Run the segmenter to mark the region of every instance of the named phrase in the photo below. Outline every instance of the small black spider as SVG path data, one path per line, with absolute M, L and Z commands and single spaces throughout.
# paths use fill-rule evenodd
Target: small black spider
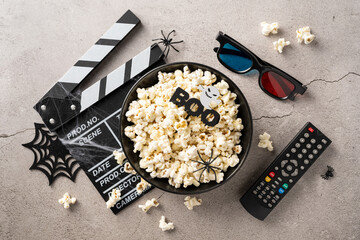
M 324 179 L 327 180 L 330 179 L 328 178 L 335 176 L 333 175 L 334 169 L 330 166 L 328 165 L 327 167 L 328 169 L 326 173 L 320 176 Z
M 205 170 L 206 171 L 207 171 L 209 174 L 211 169 L 214 172 L 215 176 L 215 181 L 217 181 L 217 178 L 216 173 L 214 169 L 217 169 L 221 171 L 221 169 L 217 167 L 211 165 L 218 157 L 218 156 L 213 159 L 212 160 L 213 153 L 213 149 L 211 152 L 211 155 L 208 161 L 203 160 L 198 150 L 197 152 L 199 157 L 201 161 L 191 160 L 192 161 L 199 163 L 205 166 L 201 168 L 194 171 L 192 172 L 194 173 L 198 171 L 203 170 L 200 175 L 199 180 L 200 183 L 201 179 L 201 178 Z
M 162 33 L 163 38 L 159 38 L 151 40 L 153 41 L 159 41 L 156 43 L 160 43 L 164 44 L 165 48 L 163 51 L 163 55 L 166 51 L 165 58 L 168 56 L 170 49 L 170 47 L 174 49 L 177 53 L 178 52 L 180 51 L 174 47 L 173 44 L 183 43 L 183 40 L 175 42 L 171 41 L 174 39 L 170 38 L 169 38 L 172 33 L 175 33 L 175 30 L 172 30 L 165 38 L 165 36 L 162 29 L 161 31 L 161 35 Z

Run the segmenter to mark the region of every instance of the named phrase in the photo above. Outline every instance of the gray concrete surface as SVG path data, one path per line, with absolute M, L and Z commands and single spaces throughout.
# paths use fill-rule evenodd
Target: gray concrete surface
M 360 239 L 360 196 L 359 133 L 360 46 L 359 42 L 360 8 L 359 1 L 189 1 L 90 1 L 76 0 L 54 1 L 37 1 L 1 0 L 0 5 L 0 128 L 0 239 Z M 75 183 L 64 178 L 58 179 L 50 188 L 45 177 L 41 172 L 28 170 L 33 160 L 33 153 L 19 145 L 33 139 L 33 121 L 39 122 L 40 118 L 31 106 L 43 95 L 126 9 L 130 9 L 142 20 L 142 26 L 115 51 L 101 69 L 93 75 L 93 82 L 105 75 L 151 43 L 151 39 L 159 36 L 161 28 L 167 32 L 173 29 L 177 30 L 177 38 L 185 41 L 179 54 L 172 52 L 168 62 L 185 60 L 203 63 L 222 71 L 236 82 L 248 99 L 254 118 L 254 135 L 253 146 L 246 162 L 234 178 L 218 189 L 199 195 L 203 200 L 203 205 L 189 212 L 183 205 L 183 197 L 166 193 L 156 189 L 146 196 L 159 198 L 161 206 L 144 215 L 136 205 L 145 202 L 143 198 L 116 216 L 106 209 L 102 199 L 84 173 L 80 172 Z M 311 121 L 333 140 L 331 147 L 327 150 L 265 221 L 257 221 L 243 209 L 238 200 L 249 186 L 291 139 L 306 121 Z M 271 99 L 260 90 L 257 81 L 257 75 L 245 76 L 232 73 L 219 64 L 211 48 L 218 45 L 214 38 L 219 30 L 229 34 L 251 49 L 261 57 L 288 72 L 308 86 L 306 94 L 292 102 L 282 102 Z M 307 47 L 296 42 L 295 30 L 308 24 L 316 36 L 316 41 Z M 265 37 L 260 34 L 260 21 L 279 21 L 280 32 L 277 36 Z M 257 136 L 265 131 L 271 133 L 275 148 L 273 154 L 257 147 Z M 56 202 L 66 190 L 79 199 L 78 203 L 70 210 L 65 210 Z M 272 49 L 272 41 L 282 36 L 293 43 L 280 55 Z M 175 231 L 161 232 L 157 225 L 162 214 L 175 224 Z M 328 164 L 335 168 L 336 176 L 327 182 L 320 177 Z

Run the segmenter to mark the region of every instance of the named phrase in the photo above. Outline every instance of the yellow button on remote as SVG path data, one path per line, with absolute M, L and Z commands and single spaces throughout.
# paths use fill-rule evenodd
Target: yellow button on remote
M 270 182 L 271 180 L 272 179 L 268 176 L 266 176 L 265 180 L 266 182 Z

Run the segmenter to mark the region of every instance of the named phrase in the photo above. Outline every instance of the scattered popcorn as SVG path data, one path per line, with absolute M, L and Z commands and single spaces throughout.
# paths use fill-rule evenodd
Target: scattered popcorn
M 168 223 L 165 222 L 165 218 L 166 217 L 162 216 L 159 222 L 159 229 L 160 227 L 162 231 L 167 231 L 169 230 L 174 229 L 174 224 L 170 222 Z
M 130 164 L 129 162 L 126 162 L 124 166 L 124 172 L 131 174 L 134 174 L 135 176 L 136 172 Z
M 298 43 L 300 43 L 304 42 L 305 44 L 309 44 L 315 39 L 315 35 L 311 34 L 310 30 L 311 31 L 309 26 L 304 26 L 306 27 L 301 28 L 296 31 L 297 35 Z
M 142 192 L 149 186 L 150 188 L 151 184 L 146 181 L 142 178 L 141 177 L 141 182 L 136 185 L 136 188 L 137 192 L 139 195 L 143 193 Z
M 193 210 L 193 207 L 196 206 L 200 206 L 202 203 L 202 199 L 197 199 L 196 197 L 190 198 L 192 197 L 188 196 L 185 198 L 185 202 L 184 203 L 186 207 L 190 210 Z
M 177 188 L 181 187 L 195 186 L 215 180 L 215 175 L 212 171 L 201 174 L 203 165 L 195 161 L 201 161 L 198 155 L 198 151 L 207 161 L 210 157 L 213 150 L 213 157 L 219 156 L 212 164 L 216 169 L 217 182 L 221 182 L 228 167 L 233 167 L 239 163 L 238 155 L 241 151 L 240 141 L 241 131 L 244 127 L 241 118 L 237 117 L 239 105 L 235 102 L 237 95 L 229 90 L 229 86 L 226 81 L 222 80 L 214 84 L 217 80 L 215 75 L 208 71 L 196 70 L 191 72 L 186 65 L 183 70 L 168 73 L 158 72 L 158 83 L 150 87 L 137 89 L 138 100 L 132 101 L 125 115 L 129 121 L 134 124 L 125 128 L 124 132 L 134 143 L 134 153 L 139 152 L 140 160 L 139 165 L 149 173 L 152 178 L 167 178 L 170 185 Z M 202 91 L 198 89 L 200 85 L 204 87 L 213 86 L 219 91 L 218 103 L 212 101 L 210 106 L 221 115 L 219 123 L 213 127 L 207 126 L 201 121 L 201 117 L 189 116 L 183 107 L 179 107 L 169 100 L 179 86 L 188 93 L 190 98 L 200 99 Z M 138 193 L 142 192 L 147 183 L 142 181 L 137 187 Z
M 126 157 L 124 153 L 122 152 L 120 152 L 116 150 L 113 152 L 114 158 L 114 159 L 118 161 L 116 162 L 120 165 L 122 165 L 124 160 L 126 159 Z
M 121 193 L 119 189 L 113 189 L 111 195 L 109 199 L 106 203 L 107 208 L 111 208 L 115 206 L 115 205 L 121 198 Z
M 145 204 L 146 205 L 138 205 L 138 207 L 142 209 L 142 211 L 146 212 L 145 213 L 152 207 L 157 207 L 159 206 L 159 202 L 154 198 L 150 199 L 152 200 L 147 200 Z
M 64 208 L 69 208 L 70 206 L 70 204 L 75 204 L 76 202 L 76 198 L 72 197 L 70 197 L 69 193 L 66 192 L 60 200 L 59 198 L 58 202 L 61 204 L 63 204 Z
M 280 53 L 284 52 L 283 51 L 283 48 L 286 46 L 290 45 L 290 41 L 285 41 L 285 39 L 283 38 L 281 38 L 277 41 L 273 42 L 274 49 L 278 51 Z
M 263 35 L 268 36 L 271 34 L 269 33 L 276 34 L 278 33 L 279 26 L 278 22 L 276 22 L 269 24 L 265 22 L 261 22 L 262 32 Z
M 267 148 L 269 152 L 270 151 L 273 151 L 272 141 L 270 141 L 270 137 L 272 137 L 267 133 L 265 131 L 263 135 L 259 135 L 259 139 L 260 139 L 258 146 L 258 147 L 263 148 Z

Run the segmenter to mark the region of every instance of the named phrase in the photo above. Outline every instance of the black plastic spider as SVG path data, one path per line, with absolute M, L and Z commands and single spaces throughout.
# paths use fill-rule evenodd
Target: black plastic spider
M 197 151 L 198 155 L 201 160 L 201 163 L 200 161 L 192 160 L 190 160 L 204 165 L 205 166 L 201 168 L 194 171 L 192 172 L 194 173 L 198 171 L 203 170 L 200 175 L 199 180 L 200 183 L 201 179 L 201 178 L 205 170 L 206 171 L 207 171 L 209 174 L 211 169 L 214 172 L 215 176 L 215 181 L 217 181 L 217 178 L 216 173 L 214 169 L 217 169 L 221 171 L 221 169 L 217 167 L 211 165 L 218 157 L 218 156 L 213 159 L 212 160 L 213 153 L 213 149 L 211 152 L 211 155 L 208 161 L 204 161 L 201 156 L 199 152 L 200 151 Z
M 158 44 L 160 43 L 164 44 L 165 48 L 163 51 L 163 55 L 166 51 L 165 58 L 168 56 L 170 49 L 170 47 L 174 49 L 177 53 L 178 52 L 180 51 L 174 47 L 173 44 L 183 43 L 183 40 L 175 42 L 172 42 L 173 39 L 171 38 L 169 38 L 172 33 L 175 33 L 175 30 L 173 30 L 165 37 L 163 30 L 161 30 L 161 35 L 162 33 L 163 38 L 159 38 L 151 40 L 153 41 L 159 41 L 157 42 Z
M 327 167 L 328 169 L 326 173 L 320 176 L 324 179 L 327 180 L 330 179 L 328 178 L 335 176 L 333 175 L 334 169 L 330 166 L 328 165 Z

